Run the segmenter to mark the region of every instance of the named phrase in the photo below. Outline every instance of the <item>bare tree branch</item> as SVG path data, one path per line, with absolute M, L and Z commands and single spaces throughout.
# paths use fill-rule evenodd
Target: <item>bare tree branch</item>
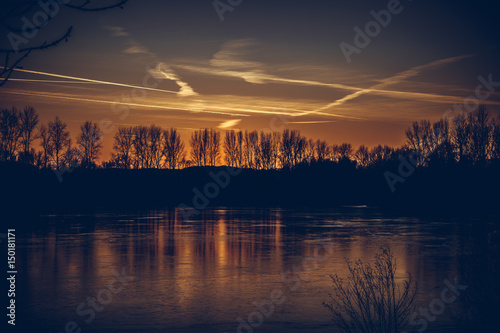
M 123 6 L 129 1 L 127 0 L 123 0 L 118 3 L 104 7 L 88 8 L 86 6 L 92 3 L 91 2 L 90 0 L 86 0 L 84 4 L 77 6 L 69 4 L 65 4 L 66 7 L 79 10 L 82 11 L 89 11 L 87 12 L 100 11 L 107 10 L 115 8 L 119 8 L 123 9 Z
M 0 48 L 0 60 L 3 55 L 3 67 L 0 67 L 0 87 L 6 84 L 16 68 L 20 68 L 20 64 L 34 51 L 43 50 L 54 47 L 65 41 L 67 42 L 71 35 L 73 28 L 71 25 L 60 37 L 53 40 L 44 42 L 35 46 L 26 47 L 21 49 L 10 48 Z M 18 28 L 11 22 L 14 20 L 21 22 L 21 18 L 37 9 L 38 5 L 38 1 L 34 0 L 27 0 L 25 1 L 20 0 L 3 3 L 0 13 L 0 24 L 10 33 L 20 34 L 26 32 L 22 28 Z M 92 4 L 92 0 L 88 0 L 78 5 L 64 4 L 65 7 L 85 12 L 92 12 L 103 11 L 115 8 L 122 8 L 129 0 L 119 0 L 115 3 L 107 6 L 89 8 L 88 6 Z M 47 20 L 32 27 L 33 32 L 41 31 L 49 22 L 54 16 L 49 14 Z

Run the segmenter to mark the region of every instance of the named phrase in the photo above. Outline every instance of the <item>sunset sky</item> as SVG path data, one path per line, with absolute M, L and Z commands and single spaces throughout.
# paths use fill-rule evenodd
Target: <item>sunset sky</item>
M 338 1 L 244 0 L 221 20 L 211 0 L 130 0 L 124 8 L 95 13 L 84 13 L 66 9 L 60 12 L 32 43 L 62 35 L 71 24 L 75 29 L 69 41 L 51 49 L 34 53 L 22 63 L 23 69 L 15 72 L 10 81 L 0 89 L 0 107 L 32 105 L 39 111 L 42 121 L 46 122 L 58 115 L 67 122 L 74 138 L 84 120 L 112 122 L 112 126 L 144 124 L 178 128 L 186 141 L 193 129 L 204 127 L 259 130 L 286 123 L 287 128 L 298 129 L 306 136 L 335 143 L 350 142 L 356 146 L 381 144 L 398 145 L 404 143 L 404 130 L 413 120 L 428 119 L 437 120 L 456 104 L 463 104 L 480 83 L 479 75 L 500 83 L 500 14 L 497 1 L 471 2 L 416 0 L 402 0 L 400 14 L 392 15 L 391 22 L 347 63 L 339 45 L 343 42 L 354 45 L 355 26 L 362 28 L 374 19 L 369 12 L 387 9 L 388 1 Z M 500 84 L 487 100 L 481 101 L 496 116 L 500 110 Z M 112 145 L 112 132 L 104 135 L 105 159 Z M 6 46 L 6 34 L 2 32 L 0 45 Z M 145 83 L 151 87 L 156 82 L 155 88 L 143 89 Z

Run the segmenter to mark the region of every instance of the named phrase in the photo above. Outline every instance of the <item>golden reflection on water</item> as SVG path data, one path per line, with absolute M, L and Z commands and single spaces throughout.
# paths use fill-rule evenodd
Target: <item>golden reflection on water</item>
M 352 220 L 353 227 L 345 227 L 335 221 L 326 222 L 323 215 L 310 223 L 280 210 L 268 210 L 245 212 L 229 210 L 206 210 L 193 219 L 184 220 L 179 210 L 165 210 L 135 215 L 68 218 L 64 226 L 54 226 L 47 232 L 33 233 L 31 250 L 25 253 L 33 305 L 47 294 L 59 301 L 62 318 L 75 317 L 75 306 L 107 285 L 112 276 L 112 271 L 124 269 L 136 279 L 99 317 L 104 322 L 117 319 L 110 317 L 112 313 L 130 314 L 120 319 L 125 324 L 132 318 L 163 327 L 212 322 L 234 322 L 236 318 L 255 310 L 253 302 L 268 299 L 271 290 L 282 289 L 288 300 L 274 314 L 273 321 L 311 321 L 328 322 L 328 316 L 321 306 L 331 285 L 329 275 L 336 273 L 343 276 L 347 273 L 344 258 L 371 260 L 381 245 L 390 245 L 398 264 L 398 276 L 403 277 L 408 270 L 426 287 L 437 288 L 453 269 L 451 262 L 426 262 L 422 261 L 423 240 L 401 231 L 377 224 L 356 225 L 356 219 Z M 318 264 L 317 268 L 307 274 L 300 275 L 300 287 L 292 292 L 282 278 L 288 270 L 300 269 L 305 257 L 313 258 L 318 248 L 318 240 L 331 240 L 333 255 Z M 44 308 L 39 306 L 39 316 L 46 316 Z M 319 228 L 304 228 L 305 223 Z

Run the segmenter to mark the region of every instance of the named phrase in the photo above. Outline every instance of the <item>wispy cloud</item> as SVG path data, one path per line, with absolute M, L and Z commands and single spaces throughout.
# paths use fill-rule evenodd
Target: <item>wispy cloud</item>
M 399 99 L 406 99 L 434 103 L 459 103 L 463 102 L 463 97 L 443 94 L 387 89 L 391 86 L 399 84 L 424 72 L 463 60 L 474 56 L 474 54 L 445 58 L 422 65 L 413 67 L 387 78 L 381 79 L 375 85 L 365 88 L 349 84 L 324 82 L 316 80 L 308 80 L 291 78 L 267 73 L 269 67 L 259 62 L 253 61 L 250 56 L 253 55 L 251 49 L 258 45 L 256 41 L 251 39 L 242 39 L 227 42 L 223 44 L 218 52 L 206 63 L 171 64 L 172 67 L 205 74 L 230 78 L 238 78 L 250 83 L 256 84 L 277 83 L 329 88 L 348 91 L 351 93 L 324 106 L 302 112 L 293 116 L 303 116 L 313 114 L 322 116 L 327 115 L 350 118 L 348 116 L 331 112 L 335 108 L 368 94 L 377 95 Z M 496 105 L 498 102 L 490 102 Z
M 347 103 L 368 94 L 391 99 L 397 99 L 402 102 L 413 101 L 420 106 L 426 103 L 461 103 L 464 96 L 452 96 L 458 91 L 442 89 L 430 90 L 434 93 L 420 92 L 425 90 L 429 91 L 428 87 L 408 80 L 424 72 L 457 62 L 474 55 L 468 55 L 443 59 L 411 68 L 386 78 L 376 80 L 373 75 L 362 82 L 374 82 L 369 86 L 354 79 L 355 73 L 349 77 L 345 71 L 339 77 L 331 71 L 317 77 L 314 73 L 322 72 L 318 67 L 308 74 L 297 70 L 299 64 L 280 64 L 279 70 L 270 65 L 256 61 L 256 55 L 267 51 L 252 39 L 243 39 L 226 42 L 210 58 L 203 60 L 178 60 L 172 59 L 163 61 L 146 47 L 132 39 L 129 34 L 119 27 L 107 27 L 113 36 L 124 37 L 128 47 L 123 52 L 132 55 L 149 57 L 158 65 L 148 73 L 159 80 L 171 80 L 179 86 L 179 91 L 159 89 L 99 80 L 42 72 L 18 69 L 17 71 L 36 75 L 51 76 L 55 80 L 16 79 L 20 81 L 61 84 L 74 83 L 100 84 L 110 86 L 149 90 L 155 93 L 148 94 L 147 102 L 131 103 L 125 101 L 119 102 L 132 107 L 183 111 L 236 116 L 240 117 L 282 115 L 295 118 L 290 124 L 316 124 L 336 122 L 330 119 L 364 120 L 374 117 L 359 106 L 366 102 L 362 98 L 355 104 Z M 224 91 L 201 95 L 187 82 L 180 76 L 181 70 L 223 77 L 240 79 L 253 84 L 277 84 L 335 89 L 335 96 L 343 96 L 328 104 L 330 93 L 321 99 L 293 96 L 278 98 L 267 95 L 259 96 L 249 96 Z M 104 97 L 100 99 L 90 94 L 74 95 L 65 95 L 42 92 L 34 92 L 34 97 L 64 99 L 86 102 L 115 104 Z M 218 128 L 231 128 L 240 123 L 241 119 L 220 122 Z M 333 76 L 337 81 L 348 82 L 348 84 L 337 82 L 324 82 Z M 182 98 L 165 98 L 164 93 L 173 94 Z M 500 103 L 492 100 L 484 103 L 498 105 Z M 10 94 L 23 95 L 18 91 Z M 391 89 L 395 84 L 399 90 Z M 300 118 L 308 115 L 313 117 Z M 445 95 L 438 92 L 449 93 Z
M 276 82 L 287 84 L 293 84 L 311 86 L 317 86 L 341 89 L 352 91 L 358 91 L 364 89 L 355 86 L 338 83 L 328 83 L 312 80 L 296 79 L 273 75 L 266 72 L 268 65 L 248 59 L 258 51 L 265 52 L 254 39 L 239 39 L 226 42 L 220 47 L 219 51 L 214 54 L 211 59 L 204 63 L 171 64 L 172 67 L 179 68 L 194 72 L 230 78 L 239 78 L 249 83 L 258 84 L 262 84 Z M 292 68 L 289 72 L 295 72 Z
M 105 29 L 109 31 L 111 36 L 116 37 L 129 37 L 127 43 L 129 46 L 123 50 L 123 53 L 128 54 L 144 54 L 154 56 L 148 49 L 133 39 L 128 32 L 125 31 L 124 28 L 117 26 L 104 26 Z
M 118 26 L 104 26 L 104 28 L 108 30 L 113 37 L 126 37 L 130 35 L 126 32 L 125 32 L 123 28 Z
M 329 123 L 333 123 L 338 121 L 289 121 L 286 123 L 297 124 L 314 124 Z
M 267 74 L 260 70 L 258 71 L 242 71 L 222 70 L 215 68 L 191 65 L 176 65 L 171 66 L 189 71 L 218 76 L 233 78 L 239 78 L 249 83 L 260 84 L 275 82 L 286 84 L 310 86 L 333 88 L 338 89 L 352 91 L 362 91 L 364 88 L 338 83 L 327 83 L 318 81 L 310 80 L 295 79 L 275 76 L 276 75 Z
M 322 87 L 341 90 L 350 91 L 351 93 L 324 106 L 295 115 L 302 116 L 310 114 L 340 116 L 328 110 L 342 105 L 361 96 L 369 94 L 378 95 L 400 99 L 406 99 L 436 103 L 459 103 L 463 102 L 463 96 L 458 96 L 446 95 L 435 93 L 426 93 L 384 89 L 392 85 L 401 83 L 405 80 L 415 76 L 424 71 L 458 61 L 465 57 L 455 57 L 436 61 L 426 65 L 416 67 L 382 80 L 377 84 L 367 88 L 339 83 L 330 83 L 312 80 L 294 79 L 267 74 L 262 71 L 243 72 L 239 71 L 220 70 L 216 68 L 191 65 L 173 65 L 173 67 L 180 68 L 185 70 L 217 76 L 221 76 L 231 78 L 240 78 L 250 83 L 260 84 L 273 83 L 271 82 L 293 85 L 300 85 L 314 87 Z M 491 104 L 497 104 L 495 101 Z M 485 104 L 490 103 L 486 101 Z
M 258 62 L 246 60 L 245 57 L 250 53 L 249 49 L 254 47 L 258 44 L 254 40 L 250 39 L 241 39 L 237 40 L 234 40 L 227 42 L 222 45 L 220 50 L 216 53 L 210 61 L 210 64 L 215 67 L 222 68 L 230 70 L 253 69 L 257 68 L 262 67 L 262 64 Z
M 235 119 L 233 120 L 229 120 L 222 123 L 218 126 L 218 128 L 223 129 L 227 129 L 232 127 L 235 126 L 241 122 L 241 119 Z
M 129 55 L 145 55 L 151 57 L 157 64 L 156 68 L 149 71 L 152 76 L 156 78 L 162 79 L 166 79 L 174 81 L 180 87 L 180 91 L 176 94 L 183 97 L 188 96 L 193 96 L 198 95 L 188 83 L 180 79 L 180 77 L 165 63 L 158 60 L 159 58 L 156 54 L 152 52 L 146 47 L 132 38 L 129 38 L 128 43 L 127 41 L 128 47 L 122 52 Z M 113 36 L 130 36 L 122 28 L 118 27 L 105 27 L 111 31 Z
M 180 91 L 178 93 L 179 96 L 192 96 L 199 95 L 192 88 L 189 84 L 181 80 L 177 74 L 172 71 L 167 64 L 160 62 L 155 69 L 148 70 L 153 77 L 161 79 L 166 79 L 170 80 L 175 81 L 178 86 L 180 87 Z
M 207 70 L 208 73 L 221 76 L 240 78 L 250 83 L 260 84 L 264 83 L 263 78 L 264 77 L 263 64 L 259 62 L 248 60 L 249 57 L 258 45 L 256 41 L 252 39 L 239 39 L 226 42 L 222 45 L 219 51 L 213 55 L 212 59 L 209 60 L 209 64 L 204 68 L 191 68 L 196 71 L 200 71 Z
M 132 45 L 131 45 L 123 51 L 123 53 L 131 55 L 136 54 L 140 54 L 151 55 L 151 54 L 148 50 L 148 49 L 143 46 L 136 43 L 132 43 Z

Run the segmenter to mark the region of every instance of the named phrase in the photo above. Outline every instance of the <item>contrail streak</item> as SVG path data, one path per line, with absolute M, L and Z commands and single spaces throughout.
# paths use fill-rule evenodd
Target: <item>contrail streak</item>
M 71 80 L 48 80 L 28 79 L 21 79 L 9 78 L 9 81 L 28 82 L 47 83 L 55 83 L 74 84 L 97 84 L 99 83 L 89 82 L 83 82 Z
M 275 115 L 283 115 L 293 117 L 301 116 L 304 112 L 309 112 L 307 111 L 299 111 L 302 113 L 295 113 L 280 111 L 270 111 L 260 110 L 241 108 L 225 107 L 219 106 L 215 106 L 212 108 L 226 110 L 231 110 L 250 113 L 268 114 Z M 355 117 L 329 113 L 316 112 L 315 114 L 324 116 L 344 118 L 361 120 L 362 118 Z
M 249 115 L 233 113 L 222 112 L 207 110 L 198 110 L 186 109 L 174 107 L 163 106 L 132 103 L 113 101 L 99 100 L 83 98 L 66 96 L 62 96 L 53 94 L 37 92 L 33 93 L 34 92 L 8 91 L 0 91 L 0 93 L 5 93 L 17 95 L 22 95 L 43 97 L 50 98 L 60 99 L 82 101 L 84 102 L 99 103 L 117 105 L 124 105 L 129 106 L 149 108 L 171 110 L 184 111 L 198 113 L 209 113 L 226 115 L 233 116 L 242 116 L 244 117 Z
M 80 81 L 99 84 L 116 86 L 146 90 L 159 92 L 163 92 L 175 94 L 179 92 L 160 89 L 141 86 L 125 84 L 113 82 L 103 81 L 84 78 L 69 76 L 51 73 L 42 72 L 22 69 L 14 69 L 15 71 L 33 74 L 48 76 L 60 78 Z
M 467 55 L 452 57 L 438 60 L 424 65 L 413 67 L 407 70 L 385 79 L 382 82 L 371 87 L 354 92 L 325 106 L 310 112 L 303 113 L 302 115 L 324 111 L 330 108 L 341 105 L 348 101 L 358 98 L 358 97 L 369 93 L 382 92 L 389 95 L 392 92 L 385 90 L 381 91 L 379 90 L 388 86 L 401 82 L 401 81 L 418 75 L 422 71 L 428 69 L 433 68 L 452 63 L 474 56 L 474 54 Z M 414 93 L 406 92 L 400 92 L 394 91 L 393 94 L 402 93 L 408 97 Z M 432 95 L 436 98 L 443 97 L 448 98 L 449 96 Z M 421 93 L 419 97 L 423 97 Z
M 289 122 L 287 123 L 298 124 L 313 124 L 330 123 L 334 123 L 337 121 L 298 121 L 294 122 Z
M 18 81 L 39 82 L 62 83 L 76 83 L 99 84 L 141 89 L 159 92 L 164 92 L 178 94 L 178 92 L 153 88 L 118 83 L 70 76 L 23 69 L 15 69 L 16 71 L 33 74 L 61 78 L 71 80 L 75 80 L 78 82 L 72 81 L 61 81 L 41 80 L 17 79 L 13 79 Z M 213 109 L 232 110 L 241 112 L 262 114 L 283 115 L 287 115 L 293 117 L 303 115 L 300 113 L 294 114 L 294 113 L 278 111 L 268 111 L 251 109 L 216 106 L 212 106 Z M 316 112 L 316 114 L 331 117 L 338 117 L 350 119 L 363 119 L 359 118 L 341 115 L 329 113 Z M 102 103 L 107 101 L 103 101 L 84 99 L 78 99 L 75 97 L 64 97 L 67 99 L 86 101 L 94 101 L 98 103 Z M 125 103 L 123 104 L 131 106 L 150 107 L 154 108 L 154 106 L 148 106 L 143 104 Z M 205 112 L 209 112 L 228 115 L 229 113 L 205 110 Z M 186 111 L 197 112 L 194 110 L 190 110 L 185 109 Z M 302 110 L 299 112 L 311 112 Z M 169 108 L 178 110 L 180 108 Z M 49 95 L 45 95 L 44 97 L 49 97 Z M 238 115 L 233 113 L 231 114 Z M 169 107 L 162 107 L 165 108 Z

